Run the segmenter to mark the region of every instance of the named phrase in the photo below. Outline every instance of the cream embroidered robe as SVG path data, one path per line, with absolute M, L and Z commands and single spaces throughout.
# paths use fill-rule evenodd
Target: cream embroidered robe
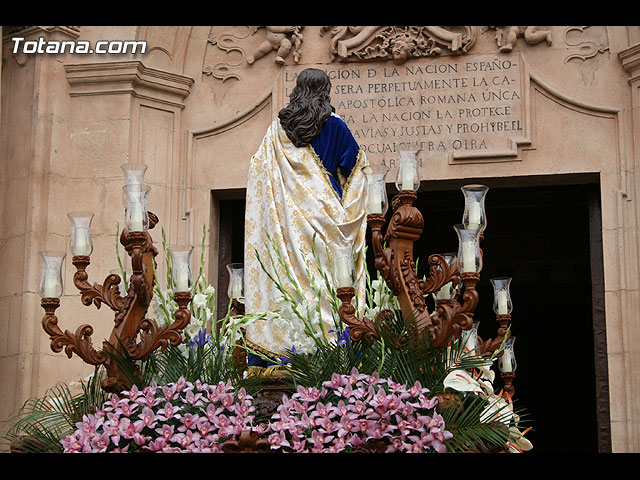
M 343 188 L 342 200 L 331 185 L 327 172 L 312 146 L 297 148 L 289 139 L 277 119 L 270 126 L 259 149 L 252 158 L 248 177 L 245 225 L 245 313 L 267 312 L 282 307 L 282 294 L 264 270 L 280 280 L 288 291 L 293 291 L 292 283 L 287 276 L 287 268 L 311 307 L 316 306 L 317 296 L 312 286 L 313 279 L 317 288 L 323 288 L 324 283 L 313 254 L 315 236 L 315 251 L 320 260 L 320 267 L 333 282 L 333 274 L 328 267 L 331 246 L 350 246 L 354 248 L 356 283 L 356 301 L 361 311 L 364 304 L 366 283 L 364 253 L 366 229 L 365 190 L 366 181 L 362 168 L 366 163 L 364 152 L 360 150 L 356 163 Z M 286 323 L 267 320 L 257 320 L 246 328 L 245 337 L 251 347 L 273 358 L 292 348 L 292 327 Z M 338 316 L 329 301 L 329 294 L 325 291 L 320 304 L 322 321 L 318 325 L 330 339 L 335 333 Z M 281 313 L 293 322 L 301 322 L 290 310 L 280 308 Z

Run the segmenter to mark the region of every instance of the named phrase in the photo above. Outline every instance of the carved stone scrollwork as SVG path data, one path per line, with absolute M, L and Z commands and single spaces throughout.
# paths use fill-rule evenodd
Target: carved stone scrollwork
M 332 59 L 342 61 L 364 61 L 369 60 L 392 59 L 397 64 L 401 64 L 410 58 L 426 57 L 439 55 L 443 53 L 460 54 L 468 52 L 475 42 L 477 37 L 476 26 L 458 27 L 420 26 L 324 26 L 321 33 L 330 32 L 332 37 L 330 43 L 330 52 Z
M 565 64 L 574 59 L 578 59 L 582 61 L 595 57 L 599 53 L 603 53 L 610 50 L 606 40 L 606 35 L 597 42 L 592 40 L 597 40 L 597 35 L 590 36 L 587 34 L 589 26 L 577 26 L 567 28 L 564 33 L 565 44 L 569 47 L 576 47 L 579 53 L 575 53 L 568 56 L 565 60 Z

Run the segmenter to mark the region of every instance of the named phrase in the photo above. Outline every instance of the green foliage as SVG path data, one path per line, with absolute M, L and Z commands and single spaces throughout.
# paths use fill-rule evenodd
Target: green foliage
M 47 390 L 42 398 L 30 399 L 24 404 L 18 413 L 11 421 L 11 427 L 2 440 L 3 450 L 9 450 L 22 453 L 62 453 L 60 439 L 75 429 L 76 423 L 81 422 L 84 415 L 94 412 L 97 406 L 102 405 L 106 399 L 106 395 L 100 385 L 101 375 L 94 375 L 86 382 L 82 384 L 83 393 L 73 394 L 68 385 L 58 384 Z

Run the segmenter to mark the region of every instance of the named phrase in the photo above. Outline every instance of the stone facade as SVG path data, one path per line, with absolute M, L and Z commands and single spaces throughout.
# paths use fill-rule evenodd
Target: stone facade
M 392 167 L 399 143 L 420 143 L 422 180 L 436 182 L 467 178 L 527 184 L 528 179 L 553 183 L 554 178 L 581 175 L 596 177 L 601 190 L 602 265 L 611 451 L 640 452 L 640 380 L 636 372 L 640 366 L 640 300 L 638 240 L 640 177 L 635 172 L 640 156 L 640 27 L 570 27 L 369 27 L 47 26 L 43 27 L 3 27 L 0 183 L 0 312 L 0 420 L 5 421 L 28 397 L 37 396 L 57 382 L 77 380 L 93 371 L 77 358 L 53 353 L 39 322 L 42 315 L 38 294 L 40 250 L 67 250 L 70 233 L 67 211 L 93 210 L 94 251 L 89 269 L 90 281 L 101 281 L 115 267 L 116 224 L 123 222 L 121 164 L 131 160 L 148 164 L 146 180 L 152 188 L 149 207 L 161 220 L 153 235 L 158 243 L 163 228 L 169 243 L 194 243 L 198 258 L 203 225 L 207 227 L 205 254 L 210 281 L 217 286 L 220 239 L 218 228 L 221 200 L 242 197 L 249 162 L 268 126 L 286 101 L 298 71 L 310 66 L 325 69 L 333 80 L 332 100 L 372 162 L 385 162 Z M 91 322 L 96 342 L 110 335 L 111 312 L 82 307 L 72 286 L 72 267 L 68 258 L 64 276 L 66 288 L 58 313 L 63 331 Z M 118 40 L 145 42 L 145 53 L 119 50 Z M 83 53 L 81 48 L 94 46 L 108 40 L 111 53 Z

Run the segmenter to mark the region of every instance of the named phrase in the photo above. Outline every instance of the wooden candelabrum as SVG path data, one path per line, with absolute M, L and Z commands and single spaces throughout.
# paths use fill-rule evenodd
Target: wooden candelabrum
M 182 331 L 190 321 L 189 304 L 191 300 L 191 291 L 175 292 L 174 298 L 178 306 L 173 323 L 159 327 L 152 319 L 145 318 L 153 296 L 155 257 L 158 253 L 148 231 L 130 231 L 125 228 L 121 233 L 120 241 L 131 259 L 132 272 L 126 296 L 121 296 L 119 286 L 121 279 L 116 273 L 108 275 L 102 285 L 88 282 L 87 268 L 91 262 L 89 255 L 73 255 L 72 262 L 76 270 L 73 277 L 74 284 L 80 292 L 82 305 L 100 308 L 104 303 L 114 311 L 114 326 L 109 339 L 104 341 L 102 349 L 96 349 L 92 344 L 93 327 L 88 324 L 80 325 L 75 332 L 63 331 L 58 327 L 58 319 L 55 313 L 61 302 L 57 297 L 42 297 L 41 305 L 45 312 L 42 322 L 45 332 L 49 334 L 53 352 L 60 353 L 63 348 L 70 359 L 74 353 L 87 363 L 95 366 L 104 365 L 108 377 L 102 382 L 102 388 L 109 392 L 117 392 L 131 387 L 126 377 L 117 365 L 113 355 L 125 354 L 136 360 L 145 359 L 158 348 L 164 349 L 170 344 L 176 346 L 183 341 Z M 159 222 L 156 216 L 148 211 L 150 229 Z
M 480 279 L 480 273 L 476 271 L 462 271 L 462 260 L 447 261 L 443 255 L 433 254 L 428 257 L 429 275 L 424 279 L 417 276 L 413 250 L 414 242 L 421 237 L 424 225 L 423 215 L 413 204 L 417 198 L 416 190 L 400 190 L 392 203 L 392 213 L 385 234 L 382 230 L 386 220 L 385 213 L 371 213 L 367 215 L 367 223 L 371 230 L 371 238 L 376 268 L 398 301 L 404 320 L 414 323 L 407 331 L 414 332 L 436 348 L 446 347 L 454 339 L 459 339 L 463 332 L 472 330 L 474 322 L 474 312 L 480 300 L 476 287 Z M 381 338 L 379 326 L 389 312 L 380 311 L 374 319 L 358 317 L 352 302 L 355 292 L 354 287 L 346 286 L 337 289 L 337 295 L 340 300 L 339 315 L 343 322 L 349 326 L 351 339 L 370 341 Z M 475 350 L 477 354 L 493 353 L 499 349 L 508 336 L 511 314 L 497 314 L 498 330 L 495 338 L 484 340 L 478 337 Z M 428 312 L 426 297 L 437 292 L 447 285 L 451 285 L 451 298 L 441 298 L 435 301 L 435 312 Z M 504 388 L 511 396 L 514 392 L 513 381 L 515 375 L 512 371 L 501 374 L 505 384 Z M 398 340 L 400 347 L 409 340 L 406 335 Z M 484 237 L 483 231 L 478 234 L 478 244 Z M 481 264 L 483 251 L 478 248 Z

